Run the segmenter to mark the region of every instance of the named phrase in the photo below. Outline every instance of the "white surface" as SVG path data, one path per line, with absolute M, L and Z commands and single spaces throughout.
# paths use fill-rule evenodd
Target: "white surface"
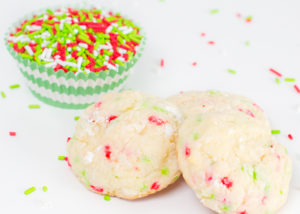
M 291 84 L 282 82 L 279 86 L 274 83 L 274 76 L 267 70 L 272 67 L 283 73 L 287 77 L 294 77 L 300 86 L 300 2 L 296 0 L 255 0 L 250 1 L 240 0 L 209 0 L 196 0 L 192 1 L 166 0 L 162 3 L 158 0 L 145 1 L 137 0 L 115 0 L 97 1 L 90 1 L 110 8 L 117 9 L 141 23 L 147 33 L 147 46 L 141 60 L 137 63 L 135 72 L 128 82 L 128 87 L 164 97 L 183 90 L 217 89 L 241 94 L 251 97 L 265 110 L 271 121 L 273 129 L 280 129 L 282 134 L 277 137 L 288 149 L 293 161 L 294 171 L 288 201 L 279 214 L 296 214 L 300 212 L 299 204 L 300 198 L 300 111 L 300 94 L 296 94 Z M 102 196 L 87 191 L 72 173 L 65 162 L 56 160 L 58 155 L 64 155 L 66 138 L 72 135 L 75 123 L 73 119 L 75 115 L 80 115 L 81 111 L 65 110 L 55 108 L 39 102 L 30 94 L 14 62 L 1 42 L 0 60 L 1 66 L 0 90 L 6 92 L 7 99 L 0 98 L 0 146 L 1 168 L 0 184 L 1 190 L 0 201 L 0 213 L 84 213 L 139 213 L 212 213 L 203 207 L 194 194 L 181 179 L 167 190 L 147 198 L 131 202 L 114 198 L 110 202 L 104 201 Z M 62 4 L 62 0 L 43 1 L 39 0 L 11 0 L 2 2 L 0 10 L 0 32 L 2 36 L 10 24 L 25 14 L 41 7 Z M 27 197 L 22 192 L 30 186 L 42 187 L 44 185 L 48 186 L 48 192 L 45 193 L 39 189 Z M 248 24 L 242 19 L 236 18 L 236 13 L 253 16 L 253 22 Z M 10 90 L 8 86 L 17 83 L 22 84 L 20 89 Z M 41 104 L 41 109 L 28 109 L 28 104 Z M 162 57 L 165 61 L 165 68 L 159 72 L 159 62 Z M 213 16 L 208 12 L 215 7 L 221 11 Z M 237 75 L 232 75 L 227 72 L 228 68 L 236 69 Z M 17 137 L 9 137 L 8 131 L 17 131 Z M 293 142 L 287 138 L 288 133 L 294 134 Z M 213 46 L 206 43 L 210 40 L 217 42 Z M 247 40 L 251 41 L 249 47 L 243 45 Z M 195 68 L 191 65 L 195 60 L 198 64 Z M 202 38 L 200 32 L 205 32 L 207 36 Z

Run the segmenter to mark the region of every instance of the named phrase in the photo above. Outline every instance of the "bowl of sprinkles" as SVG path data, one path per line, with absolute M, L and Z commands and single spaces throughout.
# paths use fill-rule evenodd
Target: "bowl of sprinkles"
M 134 65 L 140 57 L 145 45 L 145 38 L 141 31 L 141 29 L 130 20 L 122 16 L 118 13 L 98 9 L 94 7 L 88 8 L 68 8 L 47 9 L 33 15 L 28 16 L 15 24 L 13 26 L 5 36 L 5 43 L 9 52 L 16 60 L 19 68 L 25 79 L 30 90 L 37 98 L 46 103 L 55 106 L 63 108 L 79 109 L 84 108 L 97 101 L 102 94 L 111 91 L 117 91 L 123 88 L 125 81 L 130 74 Z

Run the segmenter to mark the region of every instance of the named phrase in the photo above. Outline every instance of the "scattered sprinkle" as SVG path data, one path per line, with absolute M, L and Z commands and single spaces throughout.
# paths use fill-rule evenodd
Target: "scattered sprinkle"
M 160 67 L 164 67 L 164 59 L 161 59 L 160 62 Z
M 280 130 L 272 130 L 271 133 L 274 134 L 280 134 Z
M 246 22 L 248 23 L 252 22 L 252 16 L 247 16 L 245 19 Z
M 208 44 L 210 45 L 214 45 L 216 43 L 213 41 L 209 41 Z
M 40 105 L 36 104 L 31 104 L 30 106 L 29 104 L 29 109 L 39 109 L 40 107 Z
M 280 80 L 277 76 L 275 79 L 275 82 L 278 84 L 280 84 L 281 81 Z
M 75 116 L 74 119 L 76 121 L 80 119 L 80 116 Z
M 161 169 L 161 174 L 164 175 L 168 175 L 169 173 L 169 169 L 168 168 L 165 168 Z
M 67 142 L 68 144 L 71 139 L 71 137 L 69 137 L 67 138 Z
M 196 140 L 199 138 L 199 133 L 195 132 L 193 135 L 193 139 Z
M 191 153 L 191 149 L 190 148 L 186 146 L 185 149 L 185 156 L 188 157 L 189 157 Z
M 232 74 L 236 74 L 236 71 L 232 69 L 228 69 L 228 71 L 227 69 L 228 73 Z
M 229 210 L 229 206 L 225 205 L 222 207 L 222 210 L 227 211 Z
M 104 198 L 104 200 L 108 201 L 112 200 L 111 199 L 109 195 L 105 195 Z
M 160 186 L 158 182 L 154 182 L 151 186 L 151 190 L 155 190 L 159 189 Z
M 192 65 L 192 66 L 196 66 L 197 64 L 197 62 L 193 62 Z
M 269 71 L 273 73 L 279 77 L 282 77 L 282 74 L 278 72 L 272 68 L 270 68 Z
M 228 189 L 233 186 L 233 182 L 231 180 L 230 181 L 228 177 L 223 177 L 221 180 L 222 184 L 226 186 L 227 189 L 228 187 Z
M 2 90 L 1 93 L 2 98 L 6 98 L 6 95 Z
M 43 186 L 42 189 L 44 192 L 47 192 L 48 189 L 47 186 Z
M 13 84 L 15 85 L 10 85 L 9 88 L 12 89 L 16 89 L 20 87 L 20 85 L 18 84 Z
M 246 41 L 245 44 L 246 46 L 250 46 L 250 42 L 248 41 Z
M 10 134 L 8 135 L 12 136 L 16 136 L 16 132 L 12 132 L 14 131 L 8 133 Z
M 94 191 L 102 193 L 100 192 L 103 192 L 104 189 L 100 187 L 97 187 L 93 185 L 90 185 L 90 186 Z
M 205 37 L 206 36 L 206 32 L 205 34 L 204 32 L 200 34 L 201 37 Z
M 65 160 L 65 158 L 67 157 L 63 156 L 58 156 L 58 160 L 66 161 Z
M 237 13 L 236 16 L 237 18 L 241 18 L 243 16 L 239 13 Z
M 212 9 L 211 11 L 210 9 L 210 14 L 215 14 L 219 13 L 219 9 Z
M 300 93 L 300 88 L 296 85 L 294 85 L 294 89 L 295 89 L 297 93 Z
M 148 121 L 155 124 L 159 126 L 165 124 L 166 122 L 159 118 L 156 118 L 158 117 L 151 115 L 153 116 L 149 116 Z
M 284 80 L 287 82 L 295 82 L 295 78 L 285 78 Z
M 37 189 L 33 186 L 34 187 L 31 187 L 24 191 L 24 193 L 25 195 L 29 195 L 30 194 L 36 190 Z
M 288 138 L 291 140 L 293 140 L 293 136 L 290 134 L 288 134 Z

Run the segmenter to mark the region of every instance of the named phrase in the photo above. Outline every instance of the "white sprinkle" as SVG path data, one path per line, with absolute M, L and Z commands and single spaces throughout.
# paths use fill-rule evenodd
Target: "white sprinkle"
M 65 21 L 66 20 L 61 20 L 59 27 L 60 30 L 63 30 L 64 25 Z
M 76 18 L 73 18 L 73 21 L 77 23 L 80 21 Z
M 99 48 L 102 49 L 109 49 L 110 47 L 106 45 L 99 45 Z
M 63 61 L 59 59 L 57 59 L 56 62 L 62 66 L 65 67 L 63 66 L 77 67 L 77 64 L 73 62 L 65 61 Z
M 77 30 L 76 28 L 72 31 L 76 34 L 78 34 L 79 30 L 78 32 L 78 28 Z
M 42 29 L 42 27 L 37 25 L 27 25 L 26 28 L 28 31 L 37 31 Z
M 71 59 L 72 57 L 70 54 L 66 56 L 66 59 Z M 76 66 L 77 68 L 77 63 Z
M 56 67 L 57 63 L 55 60 L 54 62 L 45 64 L 45 67 Z
M 32 56 L 34 53 L 31 48 L 30 46 L 26 45 L 25 48 L 29 55 Z
M 95 50 L 94 49 L 93 54 L 96 58 L 99 54 L 99 52 Z
M 80 25 L 80 27 L 82 30 L 86 30 L 87 27 L 84 25 Z
M 118 49 L 118 50 L 120 54 L 124 54 L 128 52 L 124 49 L 122 48 L 120 48 Z
M 165 124 L 164 126 L 165 128 L 165 132 L 168 137 L 172 135 L 173 133 L 173 129 L 169 124 Z
M 46 13 L 43 17 L 43 20 L 47 20 L 48 19 L 48 15 Z
M 108 69 L 116 70 L 116 67 L 111 64 L 107 62 L 104 62 L 104 65 L 106 65 Z
M 68 52 L 71 52 L 72 50 L 71 46 L 70 48 L 69 46 L 67 49 Z
M 78 46 L 79 46 L 86 49 L 88 48 L 88 45 L 84 43 L 79 43 Z
M 78 56 L 77 63 L 77 69 L 80 70 L 83 59 L 81 56 L 79 58 Z
M 52 47 L 56 47 L 57 46 L 57 42 L 53 43 Z
M 94 155 L 92 152 L 87 152 L 87 153 L 84 158 L 84 162 L 87 163 L 91 163 L 93 159 Z
M 104 146 L 100 145 L 96 148 L 96 151 L 100 151 L 103 147 Z
M 68 39 L 66 41 L 67 45 L 69 43 L 71 43 L 71 41 L 72 40 Z
M 46 59 L 50 58 L 53 50 L 52 48 L 48 48 L 48 50 L 45 58 L 48 58 Z
M 110 26 L 106 29 L 106 33 L 110 33 L 112 31 L 113 27 L 112 25 Z
M 45 39 L 41 45 L 42 48 L 47 46 L 50 42 L 46 40 Z
M 48 51 L 48 50 L 49 49 L 45 48 L 41 55 L 38 57 L 42 60 L 44 60 Z
M 109 59 L 109 58 L 106 54 L 105 57 L 104 57 L 107 62 Z
M 174 115 L 179 122 L 181 122 L 183 120 L 183 116 L 181 112 L 174 106 L 169 105 L 165 105 L 164 108 L 166 110 Z

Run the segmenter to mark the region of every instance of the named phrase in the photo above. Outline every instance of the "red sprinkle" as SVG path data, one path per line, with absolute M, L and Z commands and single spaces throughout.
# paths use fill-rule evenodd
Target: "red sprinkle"
M 72 166 L 69 161 L 68 157 L 65 157 L 65 161 L 66 161 L 69 167 L 73 167 Z
M 238 13 L 236 14 L 237 18 L 241 18 L 241 15 L 242 14 Z
M 16 136 L 16 132 L 9 132 L 9 135 L 12 136 Z
M 209 41 L 208 44 L 210 45 L 214 45 L 216 43 L 213 41 Z
M 233 186 L 233 182 L 228 179 L 230 178 L 226 177 L 223 177 L 221 180 L 222 184 L 226 186 L 228 189 Z
M 164 59 L 161 59 L 160 63 L 160 67 L 164 67 Z
M 149 116 L 148 121 L 155 124 L 159 126 L 165 124 L 166 122 L 161 119 L 156 117 L 152 115 L 153 116 Z
M 245 210 L 241 212 L 238 213 L 241 214 L 247 214 L 247 211 Z
M 71 137 L 69 137 L 67 138 L 67 142 L 68 144 L 71 139 Z
M 191 153 L 191 149 L 190 148 L 186 146 L 185 149 L 185 153 L 186 157 L 189 157 Z
M 296 85 L 294 85 L 294 87 L 297 93 L 300 93 L 300 88 Z
M 197 62 L 193 62 L 192 65 L 195 66 L 197 65 Z
M 112 115 L 110 116 L 109 116 L 107 120 L 108 120 L 109 123 L 113 120 L 117 118 L 118 118 L 118 116 Z
M 158 182 L 154 182 L 151 186 L 151 190 L 155 190 L 159 189 L 160 186 Z
M 279 77 L 282 77 L 282 74 L 278 72 L 272 68 L 270 68 L 269 71 L 273 73 Z
M 90 186 L 94 191 L 102 193 L 100 192 L 103 192 L 103 188 L 98 187 L 91 185 Z
M 107 145 L 105 147 L 104 153 L 105 151 L 105 157 L 108 159 L 110 159 L 111 153 L 110 147 L 111 146 Z
M 264 196 L 261 201 L 263 205 L 264 203 L 265 205 L 265 201 L 267 198 L 267 196 Z
M 207 35 L 204 33 L 199 34 L 202 36 L 200 37 L 205 37 Z
M 101 106 L 102 102 L 100 101 L 95 104 L 95 108 L 99 108 Z
M 290 134 L 288 134 L 288 138 L 291 140 L 293 140 L 293 136 Z
M 205 180 L 208 184 L 211 180 L 212 182 L 213 177 L 211 173 L 207 173 L 206 171 L 205 176 Z

